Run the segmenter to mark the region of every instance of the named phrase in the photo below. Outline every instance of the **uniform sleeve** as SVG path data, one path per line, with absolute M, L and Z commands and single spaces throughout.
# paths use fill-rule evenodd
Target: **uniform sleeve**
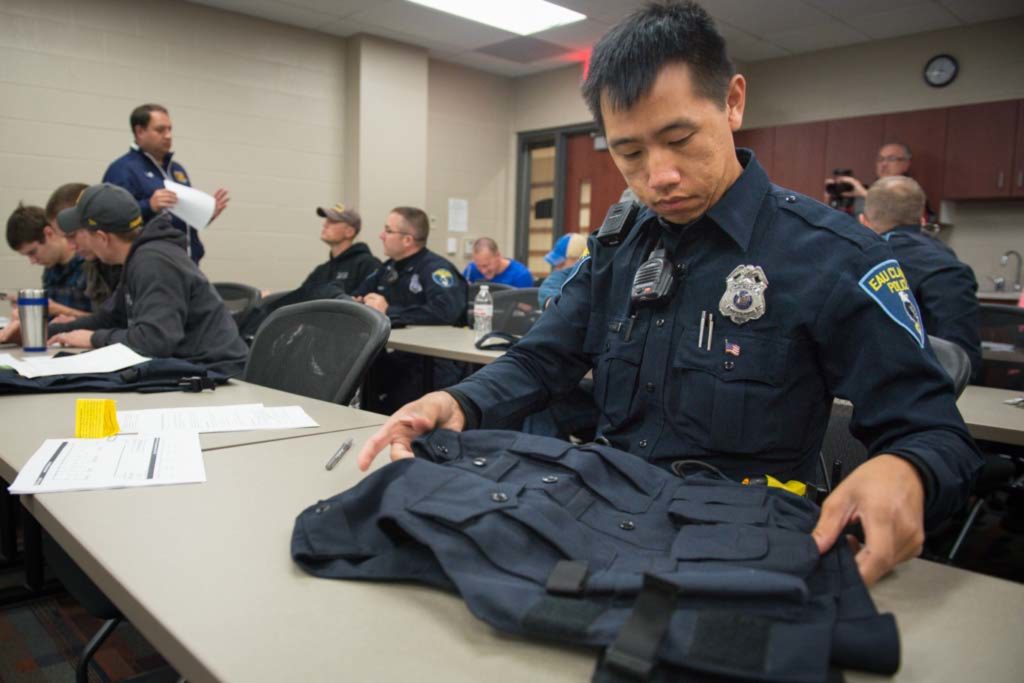
M 453 388 L 462 398 L 467 399 L 479 410 L 481 428 L 509 428 L 521 423 L 522 419 L 547 405 L 552 398 L 567 395 L 591 367 L 590 358 L 584 351 L 591 306 L 591 259 L 583 261 L 562 289 L 562 295 L 552 303 L 526 335 L 504 355 Z
M 149 199 L 152 193 L 146 193 L 139 182 L 130 164 L 115 160 L 108 168 L 101 182 L 117 185 L 129 191 L 138 203 L 144 221 L 148 221 L 156 215 L 150 206 Z
M 376 257 L 368 256 L 365 258 L 361 259 L 356 267 L 354 275 L 351 280 L 353 284 L 352 291 L 357 291 L 360 286 L 364 283 L 369 276 L 377 271 L 381 267 L 381 263 Z
M 852 401 L 854 408 L 850 432 L 864 444 L 871 455 L 889 453 L 908 459 L 921 473 L 927 491 L 925 517 L 926 525 L 932 526 L 949 517 L 965 503 L 973 480 L 982 461 L 957 409 L 951 381 L 925 346 L 861 286 L 860 280 L 877 266 L 892 259 L 892 253 L 885 244 L 867 248 L 860 260 L 841 272 L 814 323 L 814 337 L 821 365 L 831 394 Z
M 132 308 L 133 318 L 126 327 L 122 327 L 98 330 L 93 336 L 93 345 L 98 347 L 118 343 L 123 343 L 142 355 L 153 357 L 171 357 L 185 336 L 185 324 L 190 296 L 188 283 L 179 270 L 160 256 L 146 262 L 147 270 L 144 277 L 126 277 L 126 283 L 134 281 L 134 300 Z
M 373 271 L 372 271 L 352 293 L 353 296 L 364 296 L 368 293 L 375 292 L 377 287 L 380 273 L 382 269 L 382 266 L 380 266 Z
M 435 281 L 432 274 L 437 269 L 432 267 L 419 272 L 421 283 L 423 283 L 426 299 L 425 303 L 409 305 L 397 305 L 389 303 L 387 314 L 392 322 L 402 324 L 455 325 L 464 319 L 467 302 L 467 288 L 464 280 L 457 275 L 452 277 L 452 283 L 447 287 Z
M 957 344 L 966 351 L 971 360 L 972 377 L 977 377 L 981 367 L 981 343 L 979 329 L 979 306 L 977 298 L 977 283 L 970 267 L 960 263 L 940 265 L 925 276 L 919 284 L 912 283 L 927 322 L 931 323 L 930 327 L 926 324 L 926 333 Z

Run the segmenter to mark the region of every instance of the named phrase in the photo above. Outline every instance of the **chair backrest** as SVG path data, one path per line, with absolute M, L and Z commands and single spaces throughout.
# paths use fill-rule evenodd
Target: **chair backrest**
M 523 335 L 530 329 L 543 312 L 538 303 L 538 287 L 516 288 L 498 291 L 494 295 L 494 315 L 492 329 L 498 331 L 516 335 Z
M 971 366 L 970 359 L 965 350 L 955 343 L 929 335 L 929 341 L 939 363 L 954 382 L 955 393 L 958 398 L 966 387 L 971 377 Z
M 390 321 L 386 316 L 368 306 L 351 301 L 337 300 L 317 300 L 282 307 L 269 315 L 257 331 L 244 372 L 243 380 L 317 399 L 347 404 L 354 395 L 370 365 L 384 347 L 390 332 Z
M 258 288 L 245 284 L 229 282 L 213 282 L 212 285 L 224 302 L 226 307 L 231 314 L 236 323 L 249 311 L 259 305 L 261 298 L 261 294 Z

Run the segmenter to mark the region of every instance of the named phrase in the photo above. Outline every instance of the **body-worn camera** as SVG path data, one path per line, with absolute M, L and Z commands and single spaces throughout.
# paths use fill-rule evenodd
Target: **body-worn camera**
M 843 193 L 851 191 L 855 188 L 851 183 L 839 180 L 840 177 L 854 175 L 852 169 L 847 169 L 837 168 L 833 170 L 833 178 L 831 182 L 826 183 L 825 187 L 828 197 L 828 205 L 833 208 L 850 213 L 854 202 L 854 197 L 844 197 Z

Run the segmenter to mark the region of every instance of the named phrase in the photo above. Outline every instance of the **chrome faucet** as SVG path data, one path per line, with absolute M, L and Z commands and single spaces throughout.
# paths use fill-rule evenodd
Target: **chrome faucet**
M 1008 250 L 1001 258 L 1001 265 L 1005 267 L 1008 263 L 1009 256 L 1014 255 L 1017 261 L 1016 270 L 1016 275 L 1014 285 L 1014 291 L 1021 291 L 1022 286 L 1021 283 L 1022 258 L 1020 253 L 1015 250 Z

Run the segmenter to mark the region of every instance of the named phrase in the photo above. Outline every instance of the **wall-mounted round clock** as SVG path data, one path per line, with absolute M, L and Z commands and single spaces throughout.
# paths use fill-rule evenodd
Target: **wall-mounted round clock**
M 924 68 L 923 75 L 925 82 L 932 87 L 944 87 L 952 83 L 958 74 L 959 66 L 957 61 L 953 56 L 946 54 L 940 54 L 929 59 Z

